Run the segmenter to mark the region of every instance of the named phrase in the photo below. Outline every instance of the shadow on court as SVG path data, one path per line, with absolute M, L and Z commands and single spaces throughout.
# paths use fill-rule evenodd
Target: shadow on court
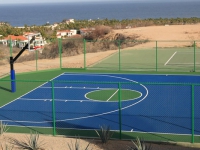
M 5 90 L 3 91 L 11 92 L 11 90 L 7 88 L 0 86 L 0 90 Z

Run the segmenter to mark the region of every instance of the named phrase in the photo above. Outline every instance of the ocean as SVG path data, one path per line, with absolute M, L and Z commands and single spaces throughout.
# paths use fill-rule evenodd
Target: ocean
M 163 2 L 160 0 L 160 2 L 138 2 L 131 1 L 103 2 L 74 2 L 62 3 L 28 4 L 0 4 L 0 21 L 7 22 L 13 26 L 36 25 L 43 25 L 48 22 L 51 24 L 58 22 L 60 22 L 65 19 L 85 20 L 94 19 L 115 19 L 119 20 L 128 19 L 136 19 L 159 18 L 185 18 L 196 17 L 200 18 L 200 1 L 180 2 Z

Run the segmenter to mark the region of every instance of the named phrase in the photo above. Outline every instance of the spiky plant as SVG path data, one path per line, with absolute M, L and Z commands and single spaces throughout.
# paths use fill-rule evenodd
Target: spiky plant
M 3 133 L 7 132 L 9 128 L 7 126 L 7 124 L 6 124 L 1 121 L 0 122 L 0 136 L 4 134 Z
M 99 131 L 95 130 L 100 139 L 101 139 L 102 143 L 104 143 L 104 144 L 108 142 L 108 140 L 112 137 L 113 133 L 113 132 L 110 131 L 110 127 L 105 125 L 101 126 L 100 125 L 100 130 Z
M 45 144 L 43 142 L 39 142 L 39 134 L 37 132 L 33 134 L 31 131 L 30 136 L 31 137 L 26 136 L 25 140 L 21 140 L 21 141 L 14 138 L 9 138 L 8 141 L 10 143 L 17 146 L 19 149 L 35 150 L 45 150 L 41 147 Z
M 142 141 L 137 137 L 134 143 L 134 141 L 131 142 L 133 143 L 135 148 L 128 146 L 128 150 L 151 150 L 152 146 L 151 148 L 151 144 L 148 148 L 145 144 L 144 141 Z
M 71 140 L 71 145 L 68 143 L 67 142 L 69 149 L 70 150 L 81 150 L 80 143 L 80 138 L 76 138 L 76 140 L 74 144 Z M 85 146 L 87 147 L 82 150 L 89 150 L 89 147 L 90 143 L 87 144 L 89 145 Z M 92 150 L 92 149 L 91 148 L 91 150 Z
M 1 145 L 1 150 L 13 150 L 13 147 L 15 146 L 8 146 L 6 143 L 5 146 Z

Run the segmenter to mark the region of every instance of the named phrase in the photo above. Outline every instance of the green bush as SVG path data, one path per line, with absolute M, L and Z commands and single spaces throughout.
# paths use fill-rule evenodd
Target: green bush
M 128 150 L 151 150 L 152 146 L 151 148 L 151 144 L 150 146 L 146 146 L 144 142 L 145 141 L 142 141 L 137 137 L 135 141 L 132 141 L 132 142 L 134 146 L 135 147 L 129 146 L 128 145 Z
M 71 146 L 68 142 L 68 146 L 69 150 L 81 150 L 80 142 L 80 138 L 76 138 L 75 144 L 74 142 L 73 144 L 71 140 Z M 90 143 L 87 144 L 89 145 L 85 146 L 87 147 L 82 150 L 89 150 L 89 147 Z M 92 150 L 92 149 L 91 148 L 91 150 Z
M 29 138 L 27 135 L 25 140 L 21 140 L 21 141 L 14 138 L 8 138 L 8 142 L 14 145 L 15 145 L 20 149 L 35 150 L 43 150 L 42 146 L 45 144 L 43 142 L 39 142 L 39 134 L 37 133 L 32 134 L 32 133 L 31 131 L 30 136 Z
M 102 126 L 101 126 L 99 131 L 95 130 L 100 139 L 101 139 L 102 143 L 107 143 L 108 141 L 109 139 L 110 141 L 111 136 L 112 138 L 113 132 L 110 131 L 110 127 L 105 125 L 104 125 Z

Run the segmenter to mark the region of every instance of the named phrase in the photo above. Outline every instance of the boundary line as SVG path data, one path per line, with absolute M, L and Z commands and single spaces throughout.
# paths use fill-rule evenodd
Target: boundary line
M 28 92 L 13 100 L 8 103 L 7 103 L 4 105 L 0 107 L 1 108 L 2 108 L 10 104 L 11 103 L 12 103 L 17 100 L 28 94 L 37 89 L 41 87 L 50 81 L 51 81 L 58 77 L 63 75 L 64 73 L 61 74 L 53 78 L 47 82 L 44 83 L 39 86 Z
M 118 89 L 113 93 L 115 94 L 112 94 L 110 98 L 109 97 L 107 101 L 108 101 L 120 90 Z
M 172 133 L 156 132 L 147 132 L 141 131 L 135 130 L 137 131 L 133 130 L 131 131 L 127 130 L 123 130 L 121 131 L 126 133 L 131 132 L 140 133 L 149 134 L 147 133 L 156 134 L 160 134 L 169 135 L 167 134 L 171 135 L 175 135 L 186 136 L 191 136 L 191 134 L 186 134 L 188 133 L 183 134 L 179 133 Z M 93 130 L 91 131 L 95 130 L 93 128 L 89 129 L 72 128 L 70 128 L 56 127 L 58 128 L 56 129 L 60 129 L 73 130 L 77 130 L 86 131 L 90 130 L 88 131 Z M 52 129 L 52 127 L 42 126 L 27 126 L 25 127 L 37 128 Z M 15 127 L 24 128 L 24 126 L 13 125 L 9 125 L 9 127 Z M 194 134 L 195 136 L 200 137 L 200 135 L 196 134 Z M 118 130 L 110 130 L 113 131 L 120 131 Z M 11 120 L 4 120 L 8 122 Z
M 104 58 L 103 58 L 100 60 L 88 66 L 85 67 L 87 68 L 91 68 L 98 64 L 111 57 L 117 53 L 119 51 L 117 51 L 113 53 Z
M 168 63 L 174 56 L 177 52 L 177 50 L 168 60 L 164 65 L 165 67 Z
M 147 87 L 142 84 L 141 84 L 136 81 L 126 78 L 110 75 L 104 74 L 103 75 L 99 74 L 95 74 L 95 76 L 105 76 L 109 77 L 114 78 L 125 80 L 132 82 L 137 83 L 141 86 L 143 87 L 146 92 L 143 98 L 136 102 L 122 108 L 122 110 L 129 108 L 135 105 L 136 105 L 144 100 L 145 100 L 149 93 L 148 89 L 147 88 Z M 57 121 L 63 121 L 61 122 L 66 121 L 75 120 L 79 120 L 87 118 L 91 118 L 104 115 L 109 114 L 115 112 L 119 111 L 117 110 L 119 109 L 113 109 L 115 110 L 111 110 L 107 112 L 105 112 L 98 114 L 86 116 L 72 118 L 68 118 L 56 120 Z M 15 122 L 34 122 L 32 121 L 23 121 L 15 120 Z M 54 78 L 52 80 L 60 76 L 65 75 L 67 75 L 64 73 L 61 74 Z M 31 92 L 38 88 L 38 87 L 34 89 L 34 90 L 30 91 L 27 93 L 23 95 L 23 96 Z M 78 75 L 89 75 L 87 74 L 75 74 Z M 12 102 L 20 98 L 22 98 L 22 96 L 18 98 L 12 101 Z M 36 121 L 36 122 L 33 123 L 41 123 L 41 120 L 40 122 Z M 51 121 L 42 121 L 45 122 L 53 122 Z M 73 74 L 66 74 L 68 75 L 72 75 Z M 45 84 L 44 82 L 43 86 Z M 40 87 L 43 85 L 39 86 Z M 7 103 L 6 105 L 8 105 Z M 67 100 L 66 101 L 67 103 Z

